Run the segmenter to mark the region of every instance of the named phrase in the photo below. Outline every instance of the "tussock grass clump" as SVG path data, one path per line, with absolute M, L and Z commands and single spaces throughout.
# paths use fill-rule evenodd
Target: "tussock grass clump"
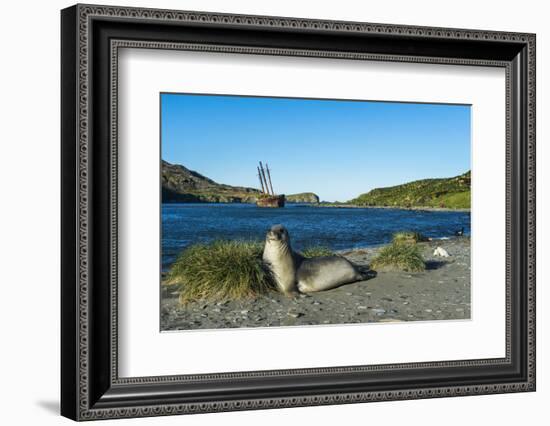
M 166 283 L 176 285 L 180 293 L 179 299 L 182 304 L 197 300 L 220 301 L 233 300 L 254 297 L 276 288 L 270 273 L 262 262 L 263 243 L 254 241 L 216 241 L 211 243 L 196 244 L 189 247 L 184 250 L 173 265 L 167 277 Z
M 372 261 L 370 267 L 374 270 L 397 270 L 409 272 L 420 272 L 425 270 L 425 263 L 418 247 L 416 244 L 405 244 L 394 241 L 389 245 L 381 249 L 377 256 Z
M 305 249 L 301 252 L 304 257 L 309 258 L 328 256 L 330 256 L 334 255 L 334 252 L 329 248 L 325 246 L 310 246 Z
M 401 231 L 393 234 L 392 242 L 396 243 L 400 243 L 415 244 L 418 242 L 425 241 L 425 239 L 420 233 L 411 231 Z

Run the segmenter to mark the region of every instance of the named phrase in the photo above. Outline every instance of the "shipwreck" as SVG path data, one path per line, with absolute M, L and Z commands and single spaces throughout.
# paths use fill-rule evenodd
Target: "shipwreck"
M 265 171 L 261 160 L 258 167 L 258 175 L 260 182 L 261 188 L 261 192 L 255 204 L 259 207 L 280 208 L 285 207 L 285 194 L 279 195 L 274 192 L 271 179 L 271 175 L 267 162 L 266 164 Z

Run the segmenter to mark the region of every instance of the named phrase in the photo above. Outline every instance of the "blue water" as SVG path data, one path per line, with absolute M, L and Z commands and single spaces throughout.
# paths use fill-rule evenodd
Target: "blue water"
M 162 266 L 165 271 L 175 259 L 180 251 L 190 244 L 218 239 L 264 239 L 267 231 L 273 224 L 283 224 L 289 231 L 293 248 L 299 250 L 311 245 L 323 245 L 335 250 L 368 247 L 389 242 L 393 233 L 397 231 L 410 230 L 418 232 L 427 237 L 437 238 L 454 236 L 454 232 L 464 227 L 465 235 L 470 235 L 470 212 L 455 212 L 421 211 L 394 209 L 361 208 L 322 208 L 305 205 L 289 205 L 280 209 L 259 208 L 250 204 L 162 204 Z

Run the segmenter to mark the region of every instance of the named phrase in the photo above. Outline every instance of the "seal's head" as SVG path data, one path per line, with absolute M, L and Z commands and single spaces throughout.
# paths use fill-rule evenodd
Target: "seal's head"
M 273 225 L 267 233 L 266 238 L 266 242 L 270 244 L 279 245 L 290 246 L 290 241 L 289 234 L 285 227 L 281 225 Z

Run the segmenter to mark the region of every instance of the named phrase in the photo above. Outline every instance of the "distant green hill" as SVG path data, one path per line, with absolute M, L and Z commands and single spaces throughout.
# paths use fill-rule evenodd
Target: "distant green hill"
M 349 204 L 361 206 L 412 207 L 431 207 L 454 208 L 470 208 L 471 202 L 471 192 L 470 188 L 471 180 L 471 172 L 469 171 L 462 175 L 450 178 L 445 178 L 427 179 L 415 181 L 391 187 L 373 189 L 367 193 L 361 194 L 356 198 L 349 201 Z

